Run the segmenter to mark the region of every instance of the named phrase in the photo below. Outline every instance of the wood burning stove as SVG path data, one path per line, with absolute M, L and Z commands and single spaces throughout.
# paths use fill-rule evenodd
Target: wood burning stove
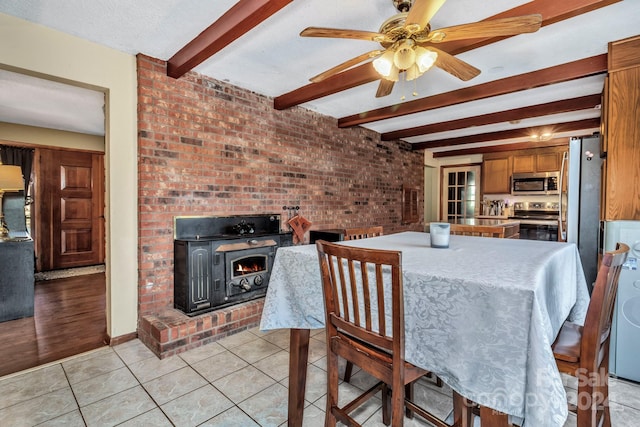
M 280 231 L 280 215 L 272 215 L 221 217 L 175 217 L 174 264 L 174 307 L 190 315 L 195 315 L 260 297 L 265 295 L 274 258 L 278 247 L 292 245 L 292 234 Z

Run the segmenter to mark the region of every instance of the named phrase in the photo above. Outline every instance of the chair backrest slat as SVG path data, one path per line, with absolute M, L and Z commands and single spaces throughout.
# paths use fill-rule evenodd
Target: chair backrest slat
M 344 240 L 354 240 L 373 237 L 379 236 L 383 235 L 383 226 L 372 226 L 369 227 L 348 228 L 344 230 Z
M 394 349 L 393 338 L 395 334 L 404 337 L 404 324 L 401 270 L 401 253 L 397 251 L 387 251 L 352 247 L 321 241 L 316 241 L 319 257 L 327 315 L 327 326 L 330 337 L 333 327 L 337 334 L 339 329 L 362 341 L 373 343 L 390 351 Z M 404 351 L 404 340 L 398 347 L 401 355 Z M 391 331 L 387 326 L 387 319 L 393 319 Z
M 581 346 L 581 363 L 598 366 L 602 360 L 606 360 L 608 352 L 613 310 L 618 287 L 618 282 L 622 267 L 626 260 L 629 250 L 626 244 L 618 243 L 615 250 L 604 253 L 596 279 L 584 324 Z

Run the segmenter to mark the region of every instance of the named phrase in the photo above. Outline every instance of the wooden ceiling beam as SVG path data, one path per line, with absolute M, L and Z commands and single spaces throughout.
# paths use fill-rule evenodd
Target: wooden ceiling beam
M 167 62 L 167 75 L 174 78 L 179 78 L 252 29 L 288 4 L 294 0 L 240 0 L 220 18 L 172 56 Z
M 279 96 L 274 99 L 274 108 L 277 110 L 283 110 L 309 101 L 327 96 L 336 93 L 380 79 L 380 75 L 375 70 L 371 62 L 369 62 L 331 76 L 320 82 L 309 84 L 293 91 Z
M 600 118 L 582 120 L 555 124 L 551 126 L 541 126 L 531 127 L 486 133 L 446 139 L 411 144 L 412 150 L 417 150 L 452 146 L 475 143 L 496 141 L 521 138 L 530 138 L 532 134 L 549 132 L 556 133 L 570 132 L 598 128 L 600 127 Z
M 603 73 L 607 71 L 607 53 L 575 61 L 539 70 L 452 91 L 400 104 L 368 111 L 341 118 L 337 121 L 340 128 L 355 126 L 372 122 L 454 105 L 477 100 L 568 81 Z
M 485 19 L 485 21 L 496 19 L 514 17 L 532 14 L 542 14 L 542 26 L 546 26 L 567 19 L 622 1 L 623 0 L 565 0 L 561 1 L 553 0 L 534 0 L 519 6 Z M 495 37 L 491 38 L 453 41 L 437 43 L 437 47 L 453 55 L 494 43 L 507 38 L 508 37 Z
M 464 149 L 443 151 L 433 153 L 433 158 L 439 158 L 457 156 L 467 156 L 477 154 L 481 154 L 529 149 L 542 148 L 561 146 L 568 146 L 569 142 L 569 137 L 564 137 L 562 138 L 557 138 L 547 141 L 536 141 L 497 145 Z
M 371 63 L 369 62 L 345 71 L 333 77 L 342 76 L 338 78 L 331 78 L 317 83 L 313 83 L 274 98 L 274 109 L 282 110 L 333 94 L 380 79 L 379 75 L 375 71 Z M 540 13 L 543 17 L 542 26 L 548 25 L 621 1 L 621 0 L 534 0 L 521 6 L 506 11 L 488 18 L 486 20 L 518 16 L 533 13 Z M 454 55 L 505 39 L 506 37 L 501 38 L 460 40 L 456 42 L 438 43 L 438 47 Z
M 580 97 L 541 104 L 465 118 L 409 128 L 385 133 L 381 134 L 381 140 L 388 141 L 404 138 L 472 127 L 515 121 L 548 115 L 595 108 L 601 103 L 601 94 L 593 94 Z

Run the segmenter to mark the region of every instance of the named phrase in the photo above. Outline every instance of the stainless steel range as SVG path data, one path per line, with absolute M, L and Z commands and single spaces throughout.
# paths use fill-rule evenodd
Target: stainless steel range
M 289 246 L 293 243 L 291 233 L 281 232 L 280 214 L 254 216 L 212 217 L 175 217 L 174 264 L 174 307 L 191 316 L 264 296 L 267 290 L 270 275 L 276 251 L 280 246 Z
M 508 219 L 515 219 L 520 221 L 520 239 L 558 241 L 558 236 L 559 203 L 555 202 L 515 202 L 513 206 L 513 215 Z

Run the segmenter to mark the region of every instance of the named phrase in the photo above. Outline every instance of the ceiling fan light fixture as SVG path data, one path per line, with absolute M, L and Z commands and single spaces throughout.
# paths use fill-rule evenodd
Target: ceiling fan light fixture
M 385 79 L 390 81 L 397 82 L 399 79 L 399 70 L 393 63 L 391 69 L 391 70 L 388 76 L 385 77 Z
M 415 79 L 419 77 L 424 73 L 420 71 L 418 66 L 414 63 L 413 65 L 406 70 L 406 81 L 410 81 Z
M 395 52 L 393 61 L 396 66 L 401 70 L 406 70 L 414 64 L 416 60 L 416 53 L 414 49 L 413 43 L 409 38 L 399 45 Z
M 377 58 L 373 61 L 373 65 L 376 71 L 382 76 L 386 78 L 390 76 L 392 72 L 394 65 L 394 51 L 389 49 L 383 54 Z
M 437 58 L 437 53 L 433 51 L 424 48 L 420 46 L 415 49 L 416 54 L 416 58 L 415 62 L 421 74 L 425 72 L 431 68 L 434 64 Z

